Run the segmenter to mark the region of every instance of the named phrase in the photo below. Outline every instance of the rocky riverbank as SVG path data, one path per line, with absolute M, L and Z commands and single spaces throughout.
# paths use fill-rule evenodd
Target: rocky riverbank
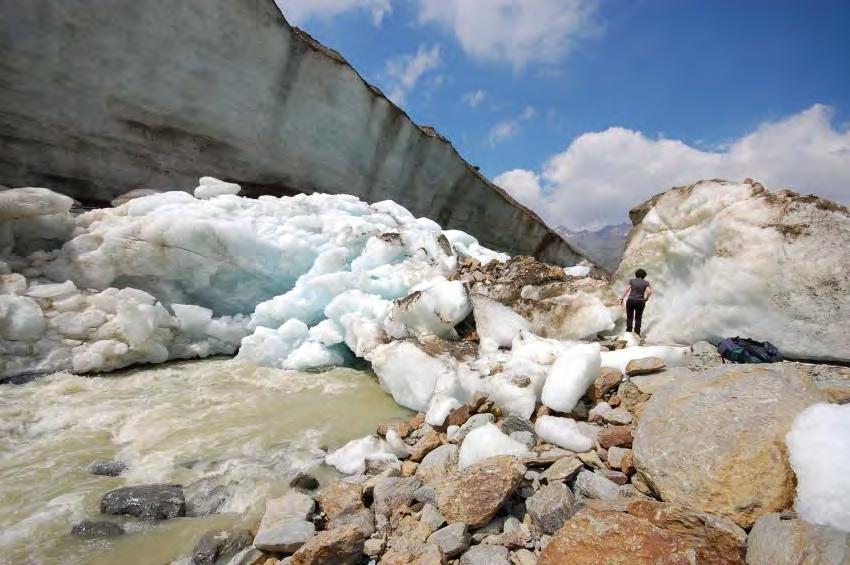
M 425 413 L 381 424 L 373 436 L 350 442 L 327 456 L 326 462 L 348 461 L 359 471 L 322 485 L 309 474 L 295 476 L 288 494 L 267 501 L 263 518 L 251 527 L 209 532 L 199 539 L 193 554 L 173 565 L 207 564 L 252 565 L 346 563 L 500 565 L 634 563 L 748 563 L 758 565 L 790 563 L 847 563 L 850 558 L 850 534 L 833 527 L 805 522 L 793 513 L 796 479 L 784 440 L 799 414 L 812 405 L 820 406 L 850 381 L 850 369 L 792 363 L 753 366 L 721 365 L 717 353 L 705 343 L 690 366 L 670 369 L 657 357 L 630 362 L 624 372 L 603 368 L 572 412 L 563 414 L 539 404 L 530 419 L 507 413 L 482 393 L 447 412 L 439 423 L 427 423 Z M 138 515 L 180 513 L 179 487 L 150 486 L 107 493 L 102 511 Z M 384 440 L 393 445 L 393 453 L 381 452 L 376 446 Z M 580 449 L 581 438 L 588 439 L 589 449 Z

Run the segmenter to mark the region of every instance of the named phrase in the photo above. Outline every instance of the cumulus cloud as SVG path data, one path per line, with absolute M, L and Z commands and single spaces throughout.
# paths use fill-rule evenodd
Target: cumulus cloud
M 409 93 L 415 86 L 424 74 L 438 67 L 440 60 L 440 47 L 436 44 L 429 48 L 424 45 L 419 46 L 416 54 L 410 55 L 401 55 L 388 60 L 386 64 L 384 74 L 387 80 L 389 87 L 387 96 L 397 104 L 403 106 Z
M 466 93 L 463 98 L 464 102 L 470 106 L 471 108 L 475 108 L 480 105 L 480 103 L 484 101 L 486 94 L 483 90 L 480 89 Z
M 450 30 L 456 37 L 465 53 L 478 60 L 511 63 L 515 69 L 521 69 L 530 63 L 550 63 L 558 61 L 566 55 L 576 41 L 594 29 L 593 16 L 596 4 L 596 0 L 419 0 L 419 22 L 439 24 Z
M 833 125 L 831 108 L 815 104 L 809 109 L 776 122 L 765 123 L 752 132 L 717 151 L 701 150 L 678 140 L 649 138 L 640 132 L 618 127 L 579 136 L 565 150 L 546 161 L 540 173 L 519 169 L 500 174 L 494 181 L 541 215 L 552 225 L 565 225 L 571 228 L 593 228 L 627 221 L 628 210 L 656 193 L 703 179 L 722 178 L 738 181 L 751 176 L 770 189 L 791 188 L 799 192 L 813 193 L 844 203 L 850 203 L 850 127 Z
M 521 131 L 521 123 L 533 119 L 536 115 L 536 111 L 534 107 L 530 106 L 526 106 L 522 112 L 517 117 L 499 122 L 490 129 L 487 140 L 487 145 L 493 147 L 516 136 Z
M 384 17 L 393 11 L 390 0 L 275 0 L 284 15 L 293 23 L 300 25 L 311 19 L 327 19 L 354 10 L 361 10 L 370 12 L 374 25 L 380 25 Z

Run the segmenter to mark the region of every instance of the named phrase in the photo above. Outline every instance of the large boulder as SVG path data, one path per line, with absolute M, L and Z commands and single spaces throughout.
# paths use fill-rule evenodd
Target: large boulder
M 795 565 L 799 564 L 844 565 L 850 563 L 850 534 L 830 527 L 811 524 L 791 517 L 773 513 L 761 517 L 755 524 L 748 537 L 746 559 L 749 565 Z
M 449 523 L 462 522 L 472 528 L 478 528 L 488 523 L 508 498 L 517 488 L 525 472 L 525 467 L 513 456 L 500 456 L 487 459 L 469 467 L 460 473 L 446 478 L 435 487 L 438 508 Z
M 183 490 L 181 485 L 159 484 L 144 485 L 123 487 L 107 492 L 102 498 L 100 504 L 100 511 L 105 514 L 128 515 L 147 521 L 170 519 L 186 515 L 186 506 Z
M 744 335 L 773 342 L 787 357 L 850 360 L 850 329 L 845 321 L 850 317 L 850 254 L 850 211 L 845 207 L 819 197 L 799 195 L 790 191 L 769 192 L 753 181 L 738 184 L 721 181 L 705 181 L 671 190 L 632 210 L 633 229 L 620 267 L 614 277 L 615 290 L 621 289 L 639 267 L 647 271 L 655 293 L 643 316 L 648 340 L 693 343 L 700 340 L 716 341 L 724 337 Z
M 823 399 L 808 378 L 790 365 L 727 365 L 672 382 L 658 390 L 649 401 L 637 428 L 634 441 L 634 464 L 651 487 L 665 501 L 691 506 L 702 511 L 728 517 L 742 527 L 750 527 L 760 515 L 790 507 L 794 497 L 794 475 L 789 465 L 783 439 L 796 415 L 808 406 Z

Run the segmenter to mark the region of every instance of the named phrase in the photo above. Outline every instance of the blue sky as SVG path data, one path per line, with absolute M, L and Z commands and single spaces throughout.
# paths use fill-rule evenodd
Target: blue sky
M 345 56 L 362 75 L 392 97 L 420 124 L 432 125 L 451 140 L 464 157 L 553 223 L 587 228 L 624 220 L 627 208 L 664 189 L 707 176 L 732 178 L 752 176 L 774 188 L 788 186 L 848 203 L 850 197 L 850 2 L 731 1 L 451 0 L 278 0 L 287 18 Z

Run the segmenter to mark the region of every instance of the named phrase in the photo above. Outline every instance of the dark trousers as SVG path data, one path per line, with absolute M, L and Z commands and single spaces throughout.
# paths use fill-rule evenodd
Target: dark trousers
M 645 306 L 645 301 L 630 299 L 626 301 L 627 325 L 627 332 L 633 332 L 633 321 L 634 323 L 634 332 L 639 335 L 641 331 L 642 316 Z

